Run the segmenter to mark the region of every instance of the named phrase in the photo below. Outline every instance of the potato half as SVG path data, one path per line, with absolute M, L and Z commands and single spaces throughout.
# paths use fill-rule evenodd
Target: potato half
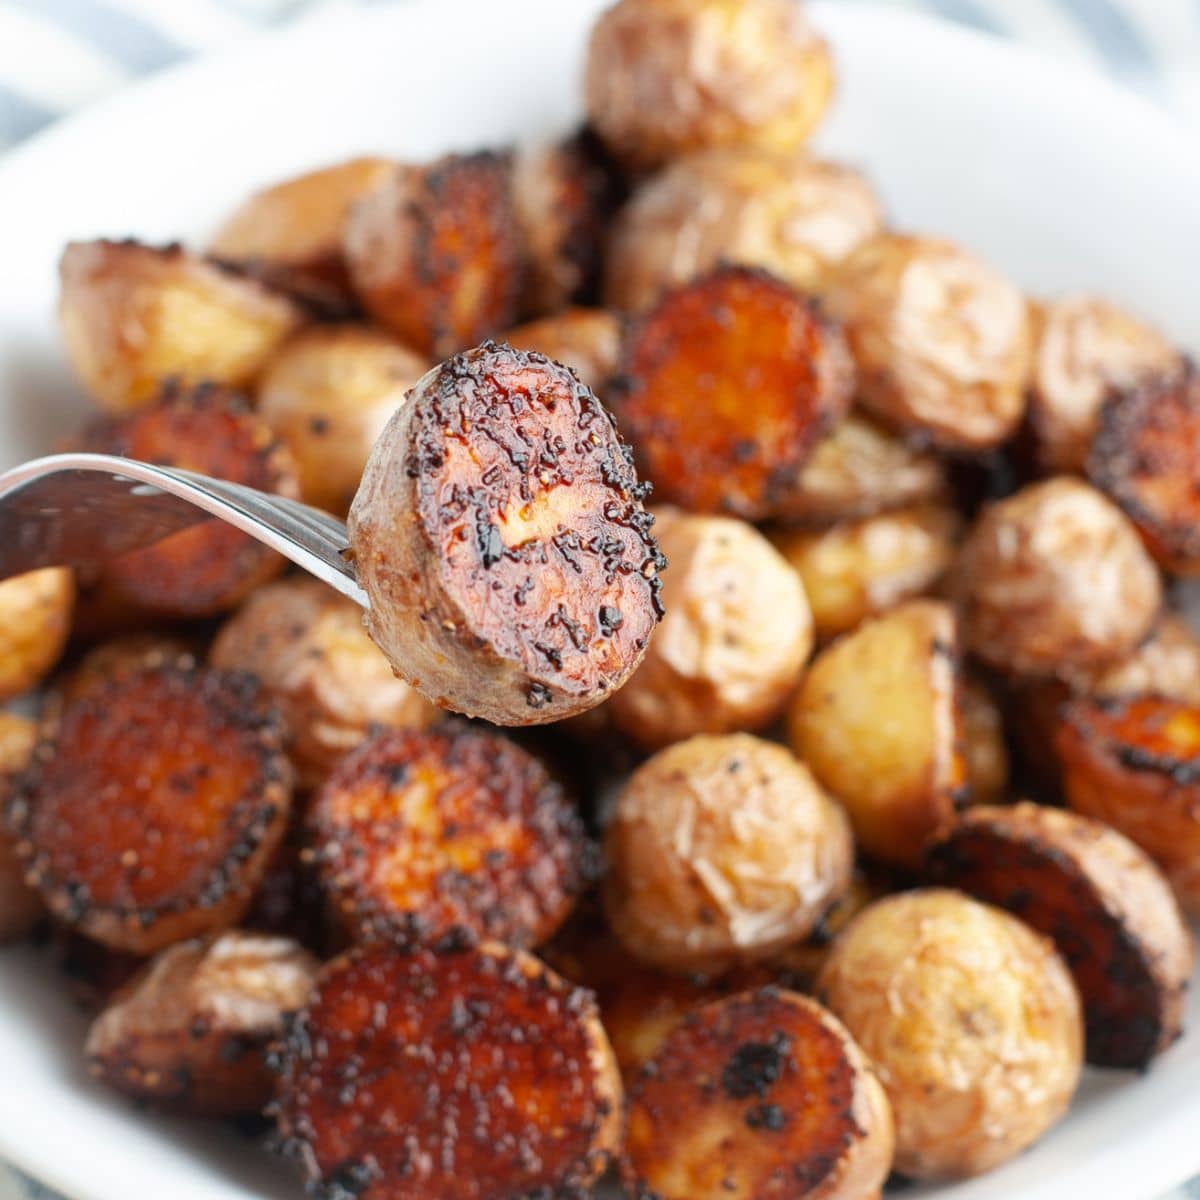
M 71 632 L 71 623 L 76 601 L 76 588 L 73 573 L 65 568 L 51 567 L 0 581 L 0 703 L 35 688 L 52 669 L 61 656 Z

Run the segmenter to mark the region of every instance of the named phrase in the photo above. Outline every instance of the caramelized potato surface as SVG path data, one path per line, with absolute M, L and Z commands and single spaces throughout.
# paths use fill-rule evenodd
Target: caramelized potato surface
M 602 398 L 617 368 L 621 351 L 622 323 L 616 315 L 603 309 L 570 308 L 545 317 L 529 322 L 507 332 L 503 339 L 514 348 L 535 351 L 572 369 L 584 385 Z
M 74 577 L 69 569 L 54 567 L 0 580 L 0 702 L 13 698 L 37 686 L 55 665 L 61 655 L 69 637 L 76 596 Z
M 89 650 L 56 685 L 53 696 L 56 703 L 71 703 L 99 692 L 112 680 L 123 679 L 147 669 L 157 669 L 171 664 L 188 670 L 197 664 L 196 645 L 184 638 L 165 633 L 137 633 L 119 636 L 100 643 Z
M 26 884 L 22 862 L 15 850 L 12 839 L 4 832 L 0 822 L 0 945 L 21 939 L 34 929 L 44 910 L 38 894 Z M 32 719 L 0 710 L 0 813 L 3 808 L 14 778 L 28 766 L 37 740 L 37 723 Z

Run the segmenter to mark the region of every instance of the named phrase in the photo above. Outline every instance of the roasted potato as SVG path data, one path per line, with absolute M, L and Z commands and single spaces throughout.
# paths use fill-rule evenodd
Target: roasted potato
M 200 258 L 177 245 L 150 247 L 131 241 L 71 242 L 63 253 L 60 265 L 59 319 L 65 348 L 72 368 L 90 397 L 104 410 L 118 414 L 153 402 L 167 378 L 189 383 L 208 381 L 239 387 L 250 382 L 279 344 L 302 322 L 302 312 L 292 301 L 256 282 Z
M 848 889 L 853 863 L 853 843 L 848 820 L 804 766 L 784 748 L 742 733 L 722 737 L 700 736 L 662 750 L 635 771 L 621 792 L 605 837 L 604 905 L 614 932 L 629 951 L 649 963 L 677 971 L 714 971 L 746 959 L 761 958 L 809 934 L 832 904 Z
M 659 544 L 671 567 L 664 577 L 663 600 L 666 614 L 639 669 L 607 704 L 616 727 L 644 748 L 652 749 L 701 733 L 720 733 L 761 728 L 780 714 L 799 678 L 812 647 L 812 615 L 798 576 L 754 527 L 734 518 L 703 516 L 659 509 L 655 529 Z
M 1031 305 L 1034 350 L 1028 409 L 1039 464 L 1047 473 L 1083 472 L 1103 401 L 1112 390 L 1127 390 L 1149 376 L 1173 371 L 1179 364 L 1179 354 L 1160 333 L 1099 297 L 1078 294 Z
M 958 635 L 953 611 L 941 602 L 917 600 L 867 622 L 819 653 L 800 685 L 788 717 L 788 737 L 795 752 L 833 796 L 846 806 L 857 842 L 866 853 L 884 863 L 906 867 L 920 865 L 927 840 L 949 822 L 967 786 L 963 723 L 959 695 Z
M 632 459 L 607 412 L 569 370 L 540 355 L 487 343 L 426 375 L 377 441 L 349 516 L 349 534 L 359 582 L 369 595 L 368 629 L 397 672 L 436 703 L 501 724 L 535 724 L 562 719 L 592 707 L 625 682 L 640 661 L 661 611 L 659 572 L 666 564 L 651 533 Z
M 510 187 L 511 164 L 506 156 L 480 152 L 469 156 L 450 155 L 424 167 L 400 166 L 351 208 L 344 231 L 344 252 L 354 287 L 367 312 L 418 352 L 439 359 L 512 325 L 517 315 L 522 279 L 522 248 Z
M 706 151 L 679 159 L 641 185 L 621 211 L 612 233 L 606 265 L 605 301 L 614 308 L 636 313 L 652 307 L 664 292 L 693 280 L 724 261 L 763 268 L 801 290 L 817 290 L 827 269 L 881 229 L 884 213 L 867 179 L 851 167 L 802 155 L 782 155 L 747 146 Z
M 106 641 L 91 648 L 56 684 L 52 696 L 55 704 L 72 703 L 86 696 L 95 695 L 114 679 L 124 679 L 141 671 L 173 664 L 188 669 L 195 666 L 197 661 L 196 645 L 185 638 L 163 633 L 149 633 L 126 634 Z
M 371 449 L 389 419 L 430 365 L 425 359 L 385 334 L 361 325 L 315 326 L 290 339 L 268 363 L 257 385 L 257 413 L 289 449 L 297 466 L 301 499 L 342 516 L 348 510 Z
M 953 563 L 962 522 L 952 507 L 931 503 L 844 522 L 823 531 L 781 527 L 771 532 L 771 541 L 799 576 L 812 611 L 813 625 L 818 639 L 826 640 L 855 628 L 864 618 L 881 614 L 904 601 L 931 592 Z M 668 622 L 671 606 L 669 597 L 672 576 L 667 576 Z M 668 548 L 668 561 L 674 561 Z
M 620 1076 L 590 995 L 568 984 L 528 954 L 492 944 L 464 951 L 403 953 L 383 945 L 356 951 L 323 967 L 310 1003 L 286 1032 L 277 1116 L 283 1146 L 301 1165 L 314 1191 L 366 1200 L 518 1200 L 523 1197 L 585 1196 L 618 1151 L 622 1125 Z
M 840 935 L 818 981 L 817 995 L 841 1020 L 875 1067 L 895 1117 L 895 1170 L 914 1179 L 951 1179 L 979 1174 L 1009 1160 L 1041 1137 L 1066 1111 L 1080 1078 L 1084 1037 L 1080 1001 L 1068 969 L 1051 944 L 1014 917 L 949 890 L 928 889 L 891 896 L 870 906 Z
M 622 1173 L 629 1194 L 675 1200 L 722 1196 L 737 1200 L 818 1197 L 828 1200 L 858 1200 L 879 1195 L 892 1163 L 895 1133 L 888 1101 L 870 1064 L 841 1023 L 811 998 L 767 987 L 711 1003 L 691 1014 L 669 1037 L 632 1086 L 629 1099 L 629 1126 Z
M 802 8 L 788 0 L 619 0 L 594 24 L 587 54 L 585 97 L 590 122 L 618 158 L 631 167 L 645 169 L 691 151 L 728 145 L 750 145 L 783 152 L 796 151 L 811 135 L 827 106 L 833 87 L 833 66 L 828 46 L 810 24 Z
M 0 945 L 21 939 L 34 929 L 44 910 L 37 893 L 25 883 L 23 866 L 10 838 L 6 834 L 0 821 Z M 37 723 L 32 719 L 0 710 L 0 813 L 3 809 L 13 778 L 27 767 L 37 740 Z
M 1168 883 L 1148 856 L 1126 838 L 1104 824 L 1073 813 L 1027 803 L 1009 807 L 971 809 L 930 851 L 930 865 L 934 879 L 1010 911 L 1054 942 L 1071 970 L 1083 1001 L 1087 1061 L 1101 1066 L 1143 1068 L 1181 1034 L 1185 991 L 1195 958 L 1192 940 Z
M 1030 332 L 1025 299 L 1017 288 L 987 264 L 947 241 L 885 232 L 860 245 L 833 273 L 822 295 L 832 315 L 843 323 L 857 368 L 859 401 L 886 422 L 949 449 L 979 451 L 1001 444 L 1013 434 L 1023 418 L 1030 353 Z
M 314 578 L 291 577 L 260 588 L 220 627 L 208 660 L 217 668 L 247 671 L 256 676 L 281 712 L 289 735 L 289 753 L 302 785 L 315 786 L 323 780 L 341 756 L 358 745 L 372 728 L 424 728 L 442 716 L 438 709 L 393 673 L 385 657 L 367 635 L 358 606 Z
M 535 351 L 572 369 L 587 387 L 599 396 L 603 396 L 619 362 L 621 348 L 622 328 L 620 319 L 614 314 L 601 309 L 570 308 L 553 315 L 529 322 L 505 333 L 504 340 L 515 348 Z
M 290 772 L 283 754 L 281 730 L 273 712 L 264 707 L 251 677 L 171 664 L 118 678 L 51 714 L 30 767 L 11 788 L 5 815 L 30 882 L 56 917 L 112 948 L 146 955 L 178 940 L 230 926 L 243 914 L 286 826 L 290 803 Z
M 985 510 L 969 532 L 956 569 L 966 643 L 980 659 L 1004 673 L 1038 676 L 1098 667 L 1128 656 L 1149 632 L 1162 606 L 1161 578 L 1126 517 L 1099 492 L 1080 481 L 1064 476 L 1029 486 Z
M 274 1076 L 266 1063 L 266 1047 L 282 1034 L 286 1015 L 300 1010 L 307 1001 L 319 965 L 316 959 L 291 939 L 230 930 L 213 939 L 184 942 L 165 949 L 95 1018 L 84 1049 L 91 1074 L 115 1089 L 146 1102 L 200 1115 L 225 1116 L 260 1112 L 274 1094 Z
M 76 591 L 72 572 L 63 568 L 49 568 L 0 580 L 0 703 L 35 688 L 55 665 L 62 653 L 70 634 Z
M 621 371 L 611 390 L 614 407 L 642 468 L 661 498 L 696 512 L 723 512 L 753 520 L 782 512 L 789 486 L 813 446 L 847 412 L 853 385 L 853 370 L 840 330 L 823 318 L 814 303 L 764 272 L 741 267 L 723 267 L 671 293 L 631 328 L 624 347 Z
M 960 696 L 963 723 L 964 747 L 970 804 L 998 804 L 1007 799 L 1010 771 L 1002 709 L 990 689 L 980 678 L 968 675 L 963 684 Z
M 1153 694 L 1200 706 L 1200 637 L 1186 620 L 1174 613 L 1165 612 L 1148 635 L 1128 656 L 1109 665 L 1090 671 L 1073 671 L 1067 676 L 1075 690 L 1094 697 L 1131 696 Z

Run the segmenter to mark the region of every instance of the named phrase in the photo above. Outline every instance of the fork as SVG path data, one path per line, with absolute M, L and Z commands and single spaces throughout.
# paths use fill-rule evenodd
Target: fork
M 84 572 L 94 571 L 113 558 L 151 544 L 177 531 L 216 517 L 255 538 L 365 608 L 370 607 L 347 554 L 348 538 L 345 524 L 329 514 L 299 502 L 182 469 L 164 467 L 109 455 L 70 452 L 32 460 L 0 475 L 0 579 L 48 566 L 72 566 Z

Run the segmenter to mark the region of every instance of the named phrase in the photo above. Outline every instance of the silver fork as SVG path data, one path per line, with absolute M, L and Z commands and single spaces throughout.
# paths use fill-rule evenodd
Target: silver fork
M 109 455 L 74 453 L 38 458 L 0 475 L 0 579 L 48 566 L 70 566 L 89 572 L 107 561 L 209 519 L 218 518 L 262 542 L 365 608 L 369 605 L 346 554 L 348 539 L 345 524 L 327 513 L 293 500 L 180 469 L 163 467 Z

